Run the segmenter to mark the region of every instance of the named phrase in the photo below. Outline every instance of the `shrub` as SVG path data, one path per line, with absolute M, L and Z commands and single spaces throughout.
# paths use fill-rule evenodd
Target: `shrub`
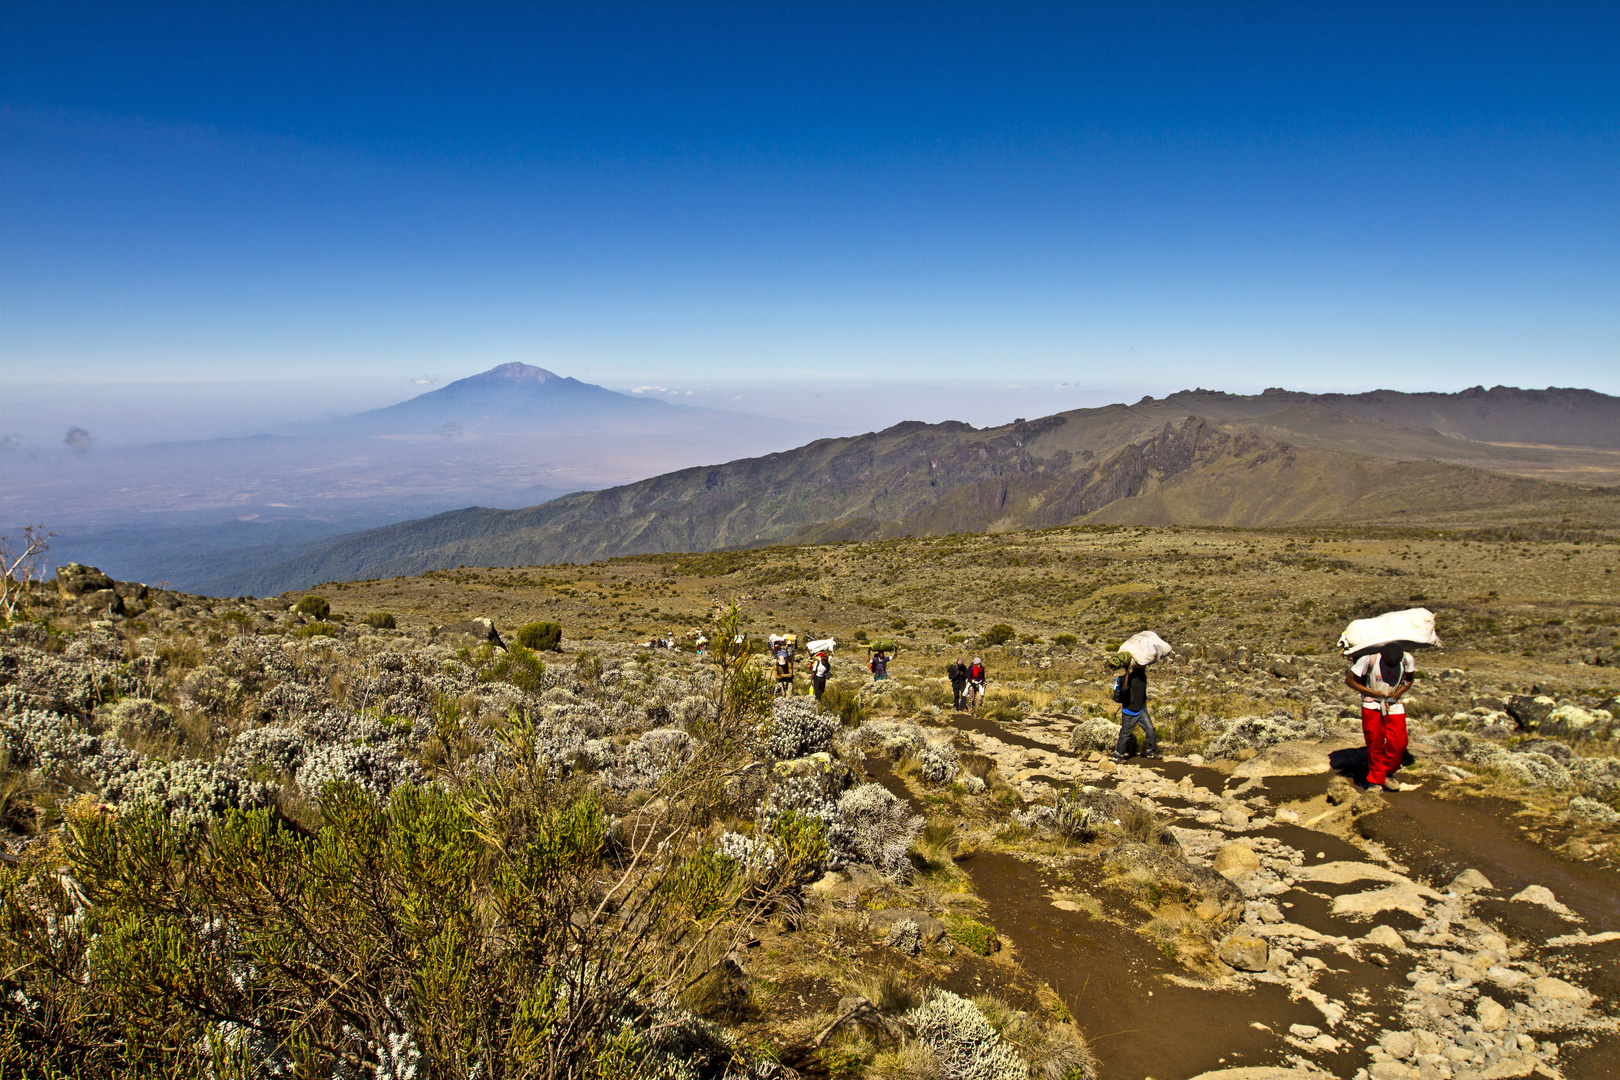
M 829 834 L 829 865 L 870 864 L 891 879 L 901 879 L 910 873 L 911 865 L 908 856 L 910 846 L 920 832 L 924 821 L 921 815 L 912 814 L 908 805 L 878 783 L 866 783 L 845 793 L 840 797 Z
M 796 758 L 826 750 L 840 726 L 840 717 L 836 714 L 818 710 L 813 699 L 806 697 L 786 697 L 775 699 L 772 706 L 772 716 L 765 733 L 766 750 L 773 758 L 786 759 Z
M 1053 640 L 1053 644 L 1062 648 L 1071 648 L 1077 645 L 1079 640 L 1077 635 L 1070 633 L 1061 633 L 1054 636 Z
M 822 708 L 838 716 L 842 724 L 847 727 L 858 727 L 868 720 L 869 712 L 862 702 L 858 690 L 845 685 L 835 685 L 827 686 L 821 701 Z
M 397 629 L 397 622 L 395 616 L 388 612 L 373 612 L 364 616 L 363 621 L 365 625 L 378 629 Z
M 935 989 L 930 991 L 923 1004 L 905 1015 L 905 1021 L 916 1031 L 917 1039 L 932 1049 L 939 1060 L 942 1075 L 957 1080 L 1027 1080 L 1029 1068 L 1015 1050 L 1003 1040 L 973 1003 L 949 991 Z
M 1016 629 L 1009 624 L 999 623 L 993 625 L 981 635 L 981 641 L 983 645 L 990 647 L 1002 645 L 1014 639 L 1016 635 Z
M 339 628 L 334 624 L 321 621 L 315 621 L 300 627 L 294 632 L 294 637 L 309 638 L 317 636 L 330 637 L 334 638 L 340 636 Z
M 484 670 L 480 677 L 482 682 L 499 681 L 508 683 L 527 693 L 539 693 L 544 683 L 545 665 L 538 656 L 521 644 L 514 642 L 504 653 Z
M 310 594 L 301 598 L 293 608 L 296 613 L 320 620 L 325 619 L 330 615 L 330 603 L 324 598 L 314 594 Z
M 955 942 L 981 956 L 988 956 L 1000 948 L 999 936 L 989 927 L 967 916 L 948 912 L 943 915 L 948 936 Z
M 563 631 L 559 623 L 542 621 L 525 624 L 517 632 L 517 642 L 525 648 L 537 651 L 555 651 L 559 649 Z

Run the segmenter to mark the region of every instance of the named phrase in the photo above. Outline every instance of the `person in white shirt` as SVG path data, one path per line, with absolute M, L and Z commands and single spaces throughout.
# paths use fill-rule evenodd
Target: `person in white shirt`
M 1396 646 L 1387 646 L 1378 653 L 1370 653 L 1356 660 L 1346 677 L 1346 685 L 1362 695 L 1362 723 L 1369 763 L 1366 786 L 1392 792 L 1398 788 L 1389 778 L 1401 765 L 1408 741 L 1405 708 L 1400 699 L 1411 686 L 1415 663 L 1413 656 Z

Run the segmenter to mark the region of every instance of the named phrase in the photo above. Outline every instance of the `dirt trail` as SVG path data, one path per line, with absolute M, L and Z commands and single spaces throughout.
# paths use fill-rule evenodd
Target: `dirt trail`
M 1386 809 L 1360 819 L 1370 848 L 1277 817 L 1278 809 L 1322 795 L 1332 774 L 1239 781 L 1214 768 L 1181 761 L 1143 763 L 1108 772 L 1068 750 L 1059 725 L 1027 724 L 1011 731 L 985 717 L 950 717 L 1029 799 L 1078 783 L 1121 791 L 1159 809 L 1193 860 L 1207 863 L 1224 843 L 1240 842 L 1261 855 L 1261 869 L 1236 879 L 1247 899 L 1241 932 L 1264 938 L 1271 948 L 1268 970 L 1203 984 L 1142 936 L 1107 917 L 1140 923 L 1142 913 L 1104 910 L 1102 917 L 1053 905 L 1053 871 L 1006 854 L 980 854 L 965 863 L 992 923 L 1012 943 L 1021 965 L 1056 989 L 1094 1043 L 1105 1080 L 1166 1080 L 1237 1066 L 1312 1066 L 1342 1078 L 1468 1080 L 1541 1074 L 1583 1080 L 1620 1076 L 1620 1040 L 1611 1015 L 1620 996 L 1620 941 L 1559 943 L 1577 935 L 1620 930 L 1620 904 L 1612 873 L 1561 858 L 1526 839 L 1501 806 L 1447 802 L 1420 791 L 1388 796 Z M 1451 879 L 1469 867 L 1483 873 L 1492 887 L 1447 892 Z M 1515 896 L 1532 884 L 1547 888 L 1569 914 Z

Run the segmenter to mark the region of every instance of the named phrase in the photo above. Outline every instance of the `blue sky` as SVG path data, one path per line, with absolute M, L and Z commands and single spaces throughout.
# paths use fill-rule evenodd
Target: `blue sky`
M 0 427 L 83 406 L 95 383 L 113 397 L 189 383 L 223 426 L 295 415 L 312 394 L 337 411 L 379 404 L 512 359 L 620 388 L 663 387 L 685 400 L 797 413 L 807 385 L 837 417 L 990 420 L 1183 388 L 1458 389 L 1475 383 L 1620 389 L 1620 13 L 1616 4 L 1030 3 L 920 4 L 229 5 L 11 4 L 0 15 L 0 370 L 14 390 Z

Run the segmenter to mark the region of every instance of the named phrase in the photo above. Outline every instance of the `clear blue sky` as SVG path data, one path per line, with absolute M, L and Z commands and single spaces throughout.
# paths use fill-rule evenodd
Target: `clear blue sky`
M 11 3 L 0 12 L 0 368 L 8 382 L 227 380 L 373 387 L 374 405 L 404 396 L 414 379 L 449 380 L 515 358 L 622 389 L 658 385 L 714 403 L 817 369 L 825 386 L 858 390 L 861 380 L 959 387 L 962 418 L 983 422 L 987 387 L 1023 386 L 1054 407 L 1185 387 L 1458 388 L 1474 384 L 1620 386 L 1620 4 L 935 3 L 454 5 Z

